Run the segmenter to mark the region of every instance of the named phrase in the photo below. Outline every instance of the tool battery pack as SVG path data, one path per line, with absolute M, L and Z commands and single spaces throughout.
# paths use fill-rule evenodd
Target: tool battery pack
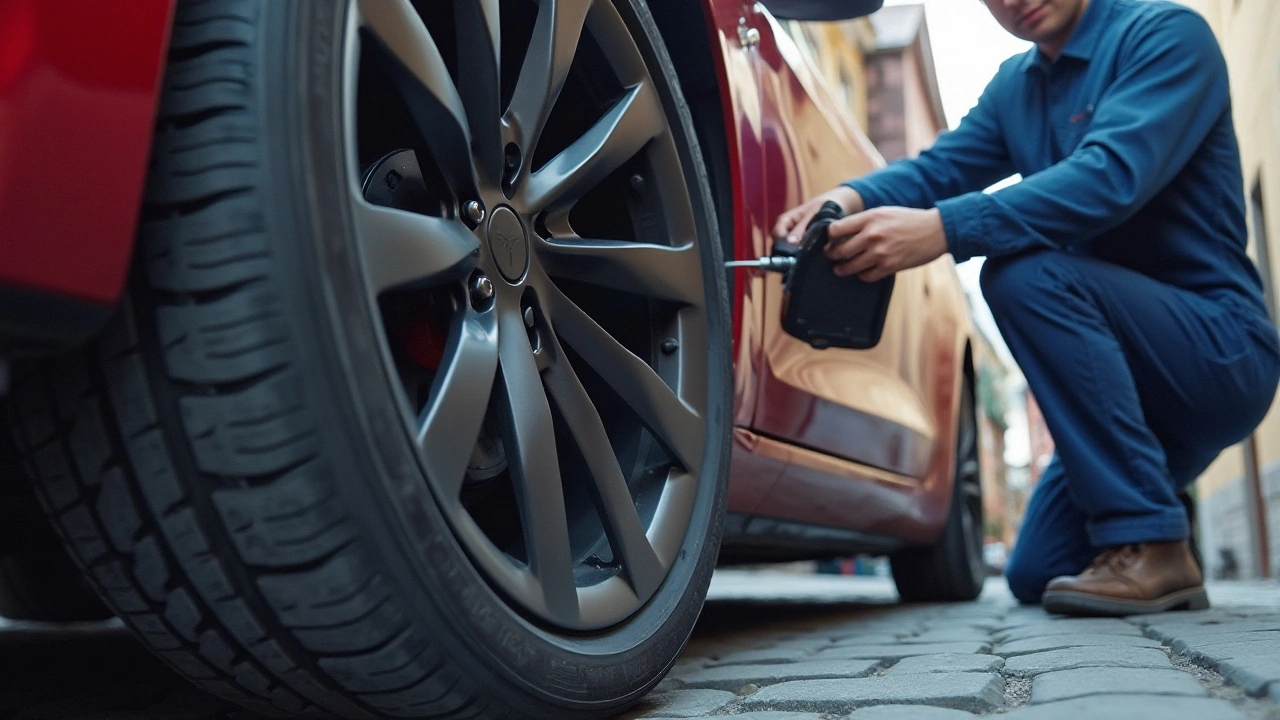
M 795 263 L 784 277 L 783 330 L 817 349 L 831 348 L 868 349 L 877 345 L 881 337 L 895 281 L 894 275 L 869 284 L 853 276 L 841 278 L 833 273 L 834 264 L 824 253 L 830 224 L 844 215 L 838 203 L 826 202 L 807 227 L 801 243 L 796 247 L 781 239 L 774 245 L 774 255 L 795 256 Z

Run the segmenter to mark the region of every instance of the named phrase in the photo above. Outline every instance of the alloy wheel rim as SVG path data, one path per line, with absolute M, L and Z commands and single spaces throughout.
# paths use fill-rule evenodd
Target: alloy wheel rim
M 511 25 L 495 0 L 460 0 L 449 7 L 457 50 L 452 68 L 438 16 L 420 15 L 410 0 L 356 0 L 349 13 L 344 51 L 343 119 L 352 213 L 371 306 L 384 328 L 384 359 L 397 385 L 406 428 L 431 491 L 459 541 L 484 578 L 524 615 L 555 630 L 597 630 L 627 619 L 653 596 L 676 560 L 691 520 L 705 453 L 708 398 L 707 291 L 692 206 L 661 95 L 624 20 L 608 0 L 539 0 L 517 77 L 504 88 L 503 34 Z M 635 166 L 649 193 L 627 207 L 659 222 L 641 238 L 596 237 L 576 229 L 578 208 Z M 445 341 L 435 371 L 410 383 L 387 307 L 427 297 Z M 373 86 L 393 89 L 418 136 L 409 145 L 370 164 L 363 131 L 373 103 Z M 609 76 L 618 88 L 594 110 L 600 116 L 552 155 L 541 144 L 554 134 L 558 97 L 592 83 L 610 88 Z M 424 177 L 413 202 L 379 204 L 378 198 L 408 197 L 373 185 Z M 606 62 L 593 64 L 601 79 L 575 66 L 575 55 L 590 50 Z M 516 511 L 480 507 L 505 492 L 508 483 Z M 458 66 L 468 68 L 466 83 L 456 82 Z M 499 526 L 519 523 L 518 538 Z M 638 308 L 629 316 L 613 307 Z

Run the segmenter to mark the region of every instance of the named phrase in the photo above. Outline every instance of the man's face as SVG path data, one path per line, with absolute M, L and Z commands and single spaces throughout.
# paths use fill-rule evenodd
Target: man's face
M 1019 38 L 1040 44 L 1063 45 L 1083 13 L 1088 0 L 984 0 L 991 13 L 1007 31 Z

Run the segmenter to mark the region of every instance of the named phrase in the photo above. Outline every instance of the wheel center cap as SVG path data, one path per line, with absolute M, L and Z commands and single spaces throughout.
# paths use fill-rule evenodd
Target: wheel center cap
M 493 211 L 489 222 L 488 235 L 490 252 L 501 275 L 510 283 L 518 283 L 523 277 L 528 267 L 528 242 L 525 230 L 517 214 L 508 207 L 500 206 Z

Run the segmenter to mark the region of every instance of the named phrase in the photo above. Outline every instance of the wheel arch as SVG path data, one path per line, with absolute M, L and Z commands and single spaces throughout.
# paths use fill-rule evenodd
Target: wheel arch
M 959 436 L 961 419 L 960 414 L 964 407 L 961 394 L 967 392 L 971 394 L 971 410 L 973 414 L 974 432 L 980 433 L 978 418 L 980 413 L 978 390 L 978 381 L 971 337 L 965 334 L 963 340 L 961 371 L 957 376 L 952 414 L 954 418 L 951 433 L 953 446 L 959 442 Z M 955 483 L 957 470 L 956 447 L 951 447 L 952 467 L 948 477 L 948 494 L 952 492 L 951 486 Z M 951 502 L 955 501 L 953 496 Z
M 646 0 L 676 71 L 684 97 L 692 118 L 703 160 L 709 176 L 724 259 L 734 259 L 735 235 L 734 169 L 738 165 L 731 161 L 729 137 L 722 83 L 723 70 L 717 66 L 713 41 L 715 30 L 707 15 L 706 2 L 692 3 L 687 0 Z M 726 275 L 731 283 L 733 275 Z
M 0 247 L 0 355 L 41 355 L 85 341 L 106 322 L 122 295 L 134 247 L 175 0 L 105 0 L 94 2 L 0 0 L 0 46 L 8 56 L 0 60 L 0 127 L 0 217 L 4 218 L 4 235 Z M 74 167 L 74 181 L 66 173 Z

